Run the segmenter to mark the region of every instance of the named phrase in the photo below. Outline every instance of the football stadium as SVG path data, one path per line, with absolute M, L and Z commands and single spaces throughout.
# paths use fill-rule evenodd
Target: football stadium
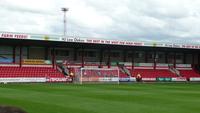
M 171 43 L 139 42 L 95 39 L 75 37 L 68 37 L 66 38 L 61 35 L 43 35 L 22 33 L 4 32 L 0 32 L 0 71 L 0 81 L 1 85 L 0 90 L 0 104 L 7 105 L 16 106 L 24 109 L 30 113 L 91 113 L 136 113 L 140 112 L 145 113 L 198 113 L 199 107 L 199 97 L 200 65 L 200 45 L 181 44 Z
M 0 5 L 0 109 L 0 113 L 200 113 L 200 42 L 199 37 L 200 21 L 200 1 L 182 0 L 146 0 L 144 1 L 138 0 L 38 0 L 1 0 Z M 61 22 L 59 11 L 64 18 Z
M 57 35 L 43 35 L 20 33 L 14 33 L 2 32 L 0 35 L 0 61 L 1 63 L 0 68 L 1 72 L 0 79 L 1 83 L 40 82 L 65 82 L 78 84 L 91 83 L 115 83 L 119 84 L 121 82 L 196 82 L 200 81 L 200 45 L 164 43 L 139 42 L 95 39 L 75 37 L 65 37 Z

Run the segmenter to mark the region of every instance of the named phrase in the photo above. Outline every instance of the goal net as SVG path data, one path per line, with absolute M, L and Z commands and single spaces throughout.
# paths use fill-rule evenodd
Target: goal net
M 80 68 L 78 69 L 79 68 L 75 69 L 75 82 L 80 84 L 87 83 L 115 83 L 119 84 L 119 69 L 117 68 L 108 68 L 110 69 L 106 68 L 107 69 L 103 68 Z

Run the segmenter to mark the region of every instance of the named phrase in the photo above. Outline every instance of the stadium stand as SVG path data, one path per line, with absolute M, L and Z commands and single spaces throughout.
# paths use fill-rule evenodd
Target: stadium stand
M 131 70 L 130 70 L 123 65 L 118 65 L 118 67 L 120 71 L 120 76 L 121 78 L 125 77 L 129 77 L 133 75 L 131 75 Z
M 200 45 L 190 44 L 175 44 L 159 42 L 153 43 L 146 42 L 124 41 L 111 40 L 70 37 L 65 38 L 59 35 L 50 35 L 47 40 L 44 35 L 20 33 L 0 32 L 0 73 L 0 78 L 4 77 L 45 77 L 49 79 L 53 77 L 72 77 L 76 77 L 77 75 L 81 75 L 81 77 L 86 78 L 91 76 L 95 78 L 102 77 L 106 79 L 110 76 L 118 75 L 119 79 L 130 81 L 129 78 L 133 78 L 139 75 L 147 80 L 152 80 L 156 81 L 156 79 L 161 78 L 170 78 L 174 81 L 179 81 L 185 79 L 189 80 L 200 81 Z M 24 38 L 17 38 L 22 37 Z
M 55 77 L 59 78 L 60 77 L 64 77 L 64 75 L 58 71 L 50 67 L 21 67 L 5 66 L 0 66 L 0 73 L 1 71 L 0 76 L 1 78 L 6 77 L 10 77 L 8 78 L 13 77 Z
M 120 78 L 124 78 L 129 77 L 128 75 L 120 70 L 119 75 Z
M 179 70 L 181 75 L 182 76 L 187 78 L 194 77 L 200 77 L 200 75 L 193 70 Z
M 139 73 L 143 78 L 150 78 L 165 77 L 177 77 L 176 74 L 173 73 L 168 70 L 160 70 L 146 69 L 135 69 L 132 74 L 135 78 Z

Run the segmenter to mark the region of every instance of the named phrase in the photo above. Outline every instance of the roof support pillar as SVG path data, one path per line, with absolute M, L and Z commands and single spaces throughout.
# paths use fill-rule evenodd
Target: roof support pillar
M 99 64 L 99 67 L 102 68 L 103 54 L 103 49 L 100 49 L 99 62 L 100 66 Z
M 31 58 L 30 57 L 30 46 L 27 46 L 27 59 Z
M 146 51 L 144 51 L 145 57 L 145 63 L 148 63 L 148 52 Z
M 165 52 L 165 63 L 168 64 L 168 52 Z
M 194 68 L 195 64 L 195 55 L 196 54 L 192 53 L 192 68 Z
M 45 47 L 45 58 L 43 59 L 48 60 L 49 52 L 49 47 Z
M 55 68 L 56 62 L 56 61 L 55 48 L 53 47 L 51 55 L 52 57 L 52 64 L 53 68 Z
M 198 65 L 200 65 L 200 53 L 198 53 Z
M 77 48 L 74 48 L 73 60 L 76 61 L 77 59 Z
M 158 52 L 154 51 L 154 71 L 156 69 L 157 59 L 156 55 L 157 53 Z
M 135 51 L 133 49 L 132 54 L 132 73 L 134 69 L 134 63 L 135 55 Z
M 16 62 L 16 46 L 13 46 L 13 64 L 17 63 Z
M 84 61 L 85 63 L 84 58 L 84 52 L 85 54 L 84 49 L 82 46 L 81 51 L 81 63 L 82 61 L 81 65 L 82 63 L 81 67 L 83 68 L 85 66 Z
M 184 51 L 183 56 L 183 64 L 186 64 L 186 53 Z
M 123 62 L 126 62 L 126 58 L 127 52 L 126 50 L 123 50 Z
M 108 68 L 112 67 L 111 66 L 111 62 L 110 57 L 111 59 L 111 53 L 109 48 L 108 53 L 108 60 L 107 65 L 108 63 Z
M 21 45 L 20 48 L 18 49 L 20 49 L 19 62 L 19 66 L 22 67 L 22 59 L 23 55 L 22 50 L 23 47 Z
M 174 56 L 173 60 L 174 62 L 173 63 L 175 69 L 176 67 L 176 52 L 174 52 Z

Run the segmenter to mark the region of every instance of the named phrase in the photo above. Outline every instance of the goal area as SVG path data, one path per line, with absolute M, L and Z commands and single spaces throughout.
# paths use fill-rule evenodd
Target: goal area
M 75 71 L 76 75 L 75 76 L 75 82 L 80 84 L 89 83 L 114 83 L 119 84 L 119 69 L 117 68 L 105 68 L 107 69 L 103 68 L 76 68 Z

